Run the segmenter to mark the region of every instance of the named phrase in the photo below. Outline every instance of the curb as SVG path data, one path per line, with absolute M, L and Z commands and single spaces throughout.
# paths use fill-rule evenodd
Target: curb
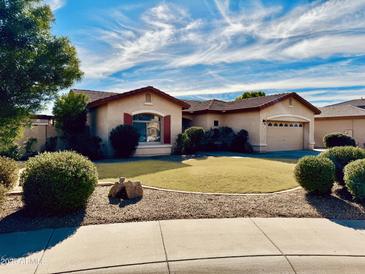
M 153 190 L 168 192 L 184 194 L 208 195 L 213 196 L 265 196 L 270 195 L 281 194 L 295 191 L 301 188 L 300 186 L 290 189 L 280 191 L 263 193 L 229 193 L 211 192 L 213 193 L 205 192 L 197 192 L 187 191 L 168 189 L 155 187 L 144 185 L 142 185 L 143 188 Z M 5 194 L 8 196 L 10 196 L 19 195 L 23 193 L 23 191 L 21 190 L 14 190 L 16 191 L 11 191 Z M 96 187 L 100 187 L 111 186 L 115 183 L 113 182 L 99 182 Z
M 300 186 L 290 189 L 275 192 L 259 193 L 222 193 L 216 192 L 218 193 L 200 192 L 195 192 L 176 190 L 169 189 L 154 187 L 150 186 L 142 185 L 144 189 L 149 189 L 153 190 L 169 192 L 185 194 L 194 194 L 201 195 L 220 196 L 263 196 L 279 194 L 291 192 L 295 191 L 301 188 Z

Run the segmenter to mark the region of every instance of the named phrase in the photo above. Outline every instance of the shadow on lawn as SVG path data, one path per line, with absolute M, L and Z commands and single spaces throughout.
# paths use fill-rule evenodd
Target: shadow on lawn
M 47 216 L 40 214 L 35 215 L 30 213 L 24 209 L 22 209 L 7 216 L 0 220 L 0 257 L 3 259 L 5 263 L 28 256 L 33 253 L 40 252 L 55 246 L 71 236 L 75 233 L 83 221 L 85 214 L 85 210 L 80 210 L 76 212 L 65 215 L 51 216 Z
M 100 180 L 101 179 L 118 178 L 122 176 L 124 177 L 131 178 L 143 175 L 155 173 L 168 170 L 184 168 L 190 166 L 181 162 L 186 159 L 179 156 L 180 160 L 176 159 L 172 160 L 166 160 L 156 159 L 123 161 L 119 162 L 114 161 L 110 162 L 97 162 L 96 164 L 98 171 Z

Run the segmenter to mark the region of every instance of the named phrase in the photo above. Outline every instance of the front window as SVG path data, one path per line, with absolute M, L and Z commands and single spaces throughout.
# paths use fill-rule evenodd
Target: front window
M 144 114 L 138 114 L 133 116 L 133 126 L 138 132 L 140 136 L 139 142 L 146 143 L 152 143 L 161 142 L 161 119 L 159 116 L 152 114 L 142 113 Z

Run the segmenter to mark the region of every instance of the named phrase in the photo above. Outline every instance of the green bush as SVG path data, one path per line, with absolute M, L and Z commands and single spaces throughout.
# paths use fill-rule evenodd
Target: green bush
M 71 150 L 81 154 L 87 157 L 92 160 L 97 160 L 102 158 L 101 145 L 102 140 L 99 137 L 90 135 L 89 131 L 85 129 L 85 132 L 73 135 L 68 137 L 67 140 L 67 146 L 66 150 Z
M 191 154 L 196 152 L 200 150 L 202 150 L 202 144 L 204 137 L 204 129 L 200 127 L 191 127 L 187 129 L 186 129 L 182 135 L 183 143 L 183 153 L 186 154 Z
M 357 160 L 350 163 L 345 167 L 344 172 L 344 178 L 345 184 L 347 188 L 354 198 L 364 202 L 365 198 L 365 159 L 360 159 L 362 160 Z
M 134 154 L 135 151 L 138 145 L 139 139 L 139 135 L 135 128 L 133 126 L 127 125 L 119 125 L 111 131 L 109 138 L 110 141 L 115 153 L 117 157 L 129 157 Z
M 307 156 L 300 159 L 297 164 L 294 171 L 295 177 L 297 181 L 307 192 L 312 193 L 326 194 L 331 192 L 332 187 L 334 183 L 335 165 L 328 159 L 323 157 Z
M 325 151 L 320 154 L 321 157 L 325 157 L 329 159 L 334 163 L 336 170 L 335 175 L 335 179 L 338 183 L 343 185 L 344 183 L 344 178 L 343 180 L 344 175 L 343 171 L 345 166 L 351 162 L 360 159 L 364 159 L 365 157 L 365 150 L 357 147 L 347 146 L 343 147 L 337 147 L 331 148 Z
M 9 158 L 16 160 L 19 160 L 21 157 L 21 149 L 19 145 L 15 144 L 11 145 L 7 147 L 4 147 L 0 148 L 0 156 L 6 157 Z
M 21 177 L 21 181 L 23 185 L 23 200 L 26 208 L 36 212 L 42 211 L 50 214 L 57 213 L 61 213 L 73 211 L 85 207 L 88 199 L 94 190 L 98 180 L 97 170 L 93 163 L 83 156 L 74 152 L 66 151 L 62 152 L 44 153 L 29 159 L 26 164 L 25 169 Z
M 347 135 L 340 133 L 332 133 L 327 135 L 326 135 L 323 140 L 324 144 L 326 148 L 330 148 L 338 146 L 356 146 L 356 144 L 355 140 L 351 137 Z
M 0 185 L 4 186 L 5 188 L 10 189 L 16 185 L 18 179 L 19 169 L 17 163 L 17 162 L 9 158 L 0 156 Z
M 203 148 L 204 150 L 213 151 L 225 151 L 230 150 L 231 145 L 233 140 L 236 136 L 233 130 L 229 127 L 221 127 L 217 128 L 211 128 L 210 130 L 206 131 L 204 136 L 203 143 Z
M 4 186 L 0 185 L 0 206 L 2 205 L 5 199 L 6 189 Z
M 248 133 L 246 130 L 242 129 L 236 135 L 231 144 L 231 150 L 235 152 L 244 153 L 252 153 L 253 151 L 253 149 L 251 145 L 249 144 L 248 139 Z

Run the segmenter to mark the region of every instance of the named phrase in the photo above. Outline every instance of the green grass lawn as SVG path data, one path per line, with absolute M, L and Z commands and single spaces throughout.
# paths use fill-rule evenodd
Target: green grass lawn
M 277 159 L 241 158 L 217 157 L 206 157 L 208 158 L 191 159 L 180 162 L 174 161 L 148 160 L 142 160 L 127 162 L 97 163 L 96 165 L 99 173 L 99 178 L 104 181 L 117 180 L 117 178 L 123 176 L 135 180 L 139 180 L 145 185 L 169 189 L 202 192 L 246 193 L 258 193 L 271 192 L 289 189 L 298 186 L 293 175 L 295 160 Z

